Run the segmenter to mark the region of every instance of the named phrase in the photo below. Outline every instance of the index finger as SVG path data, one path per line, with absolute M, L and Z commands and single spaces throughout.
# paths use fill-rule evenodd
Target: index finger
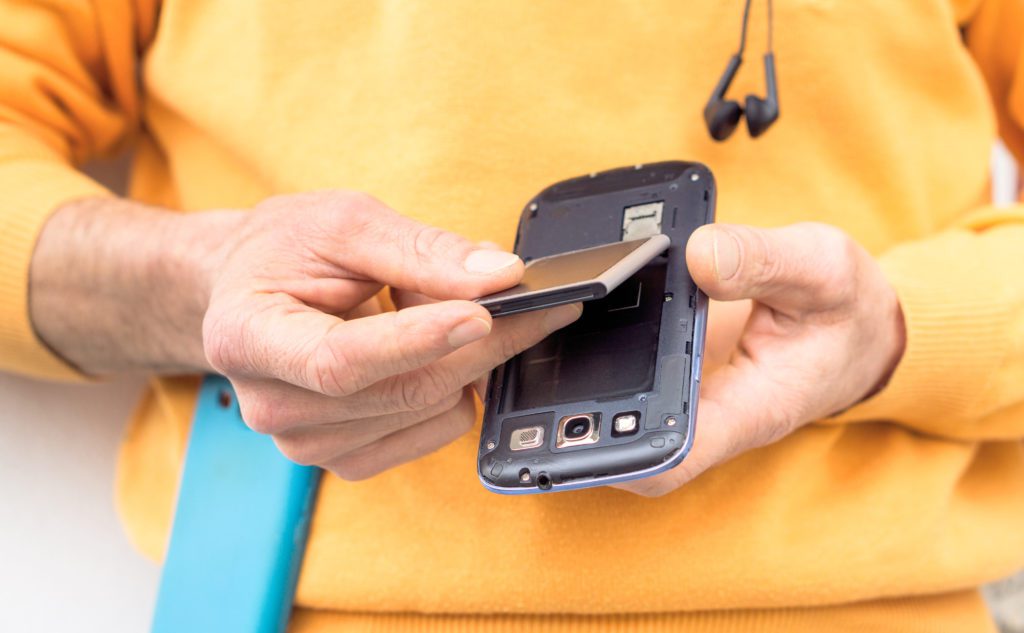
M 330 239 L 335 241 L 323 254 L 340 266 L 381 283 L 425 294 L 436 299 L 471 299 L 511 287 L 520 281 L 524 268 L 522 260 L 515 254 L 482 246 L 455 233 L 421 223 L 396 212 L 369 196 L 359 195 L 346 205 L 343 213 L 331 214 Z

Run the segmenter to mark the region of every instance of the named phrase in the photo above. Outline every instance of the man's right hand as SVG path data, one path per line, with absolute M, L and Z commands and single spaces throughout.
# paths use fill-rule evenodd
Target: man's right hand
M 579 317 L 578 304 L 491 321 L 487 310 L 468 300 L 512 286 L 522 277 L 523 265 L 516 255 L 482 247 L 457 235 L 407 219 L 369 196 L 339 190 L 271 197 L 247 213 L 215 212 L 178 216 L 161 237 L 164 243 L 190 241 L 211 246 L 212 262 L 181 273 L 181 279 L 196 279 L 202 297 L 192 302 L 203 307 L 201 345 L 209 367 L 228 377 L 236 389 L 243 417 L 252 429 L 272 436 L 284 454 L 298 463 L 320 465 L 347 479 L 364 478 L 437 449 L 472 428 L 475 416 L 470 384 L 501 363 Z M 49 250 L 60 246 L 59 232 L 75 222 L 62 210 L 45 230 L 34 260 L 44 260 L 34 273 L 47 276 Z M 36 327 L 56 350 L 89 372 L 89 355 L 66 341 L 57 323 L 48 322 Z M 373 310 L 374 297 L 385 284 L 395 289 L 397 312 Z M 91 284 L 116 283 L 108 273 L 87 281 Z M 107 357 L 100 367 L 130 368 Z M 112 240 L 141 248 L 145 239 Z M 120 293 L 107 287 L 100 292 L 109 299 Z M 161 282 L 155 282 L 149 292 L 161 293 Z M 187 326 L 185 339 L 200 335 Z M 215 224 L 216 238 L 192 230 L 208 232 Z M 159 368 L 160 358 L 142 363 Z M 170 249 L 180 255 L 185 243 Z
M 492 322 L 487 310 L 468 300 L 515 285 L 522 276 L 523 265 L 517 255 L 481 248 L 463 237 L 404 218 L 368 195 L 339 192 L 321 192 L 272 198 L 257 206 L 239 229 L 237 245 L 231 250 L 215 280 L 203 328 L 205 351 L 212 367 L 233 381 L 245 421 L 258 432 L 271 434 L 284 454 L 299 463 L 321 465 L 347 479 L 361 479 L 441 447 L 472 428 L 475 416 L 472 394 L 466 387 L 483 374 L 579 316 L 578 305 Z M 382 284 L 440 300 L 348 320 L 345 315 L 380 291 Z

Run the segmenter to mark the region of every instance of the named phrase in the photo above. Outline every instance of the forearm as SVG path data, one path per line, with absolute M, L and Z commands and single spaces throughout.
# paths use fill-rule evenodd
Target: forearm
M 212 276 L 225 254 L 230 236 L 240 220 L 240 212 L 226 211 L 181 214 L 115 198 L 94 198 L 67 203 L 50 217 L 34 249 L 30 274 L 29 299 L 31 321 L 39 337 L 64 359 L 86 374 L 98 375 L 134 371 L 181 373 L 209 370 L 202 346 L 202 320 L 208 303 Z

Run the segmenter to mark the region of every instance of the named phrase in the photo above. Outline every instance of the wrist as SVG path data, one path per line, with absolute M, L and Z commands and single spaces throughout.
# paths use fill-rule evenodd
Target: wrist
M 228 238 L 242 213 L 229 211 L 183 214 L 114 198 L 91 198 L 68 203 L 55 212 L 44 227 L 33 255 L 29 291 L 31 320 L 39 337 L 69 363 L 88 375 L 142 370 L 163 373 L 183 373 L 209 370 L 202 347 L 202 321 L 209 299 L 213 276 L 223 258 Z
M 210 370 L 202 344 L 202 323 L 209 304 L 215 280 L 228 256 L 233 249 L 244 218 L 244 212 L 229 210 L 219 210 L 188 213 L 166 212 L 162 219 L 166 236 L 151 262 L 154 287 L 166 289 L 169 300 L 174 302 L 173 310 L 174 318 L 165 334 L 178 343 L 165 349 L 164 358 L 176 366 L 204 371 Z
M 879 377 L 874 386 L 863 399 L 867 399 L 882 390 L 889 382 L 903 357 L 906 347 L 906 325 L 903 310 L 896 291 L 889 285 L 888 289 L 889 299 L 886 303 L 887 308 L 883 310 L 882 327 L 882 334 L 879 338 L 883 343 L 881 352 L 882 358 L 882 369 Z

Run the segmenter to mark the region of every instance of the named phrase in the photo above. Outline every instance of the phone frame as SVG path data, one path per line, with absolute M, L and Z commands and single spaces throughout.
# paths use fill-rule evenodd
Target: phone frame
M 673 161 L 616 169 L 567 180 L 548 187 L 527 204 L 520 219 L 514 250 L 528 260 L 622 240 L 623 216 L 629 208 L 653 202 L 663 202 L 662 230 L 671 240 L 665 267 L 665 293 L 674 295 L 679 288 L 686 291 L 662 306 L 652 389 L 625 396 L 509 410 L 504 406 L 514 380 L 514 359 L 493 370 L 487 389 L 478 460 L 478 475 L 485 488 L 501 494 L 526 494 L 601 486 L 650 476 L 675 467 L 685 458 L 693 444 L 707 316 L 707 297 L 694 285 L 685 269 L 685 244 L 690 234 L 699 226 L 714 221 L 715 183 L 709 168 L 697 163 Z M 567 416 L 596 413 L 601 445 L 555 447 L 561 421 Z M 545 429 L 543 449 L 511 452 L 511 433 L 535 423 Z M 632 438 L 610 437 L 613 412 L 635 411 L 641 412 L 638 433 Z M 517 479 L 523 470 L 530 470 L 528 482 Z M 541 477 L 548 477 L 548 486 L 541 485 Z

